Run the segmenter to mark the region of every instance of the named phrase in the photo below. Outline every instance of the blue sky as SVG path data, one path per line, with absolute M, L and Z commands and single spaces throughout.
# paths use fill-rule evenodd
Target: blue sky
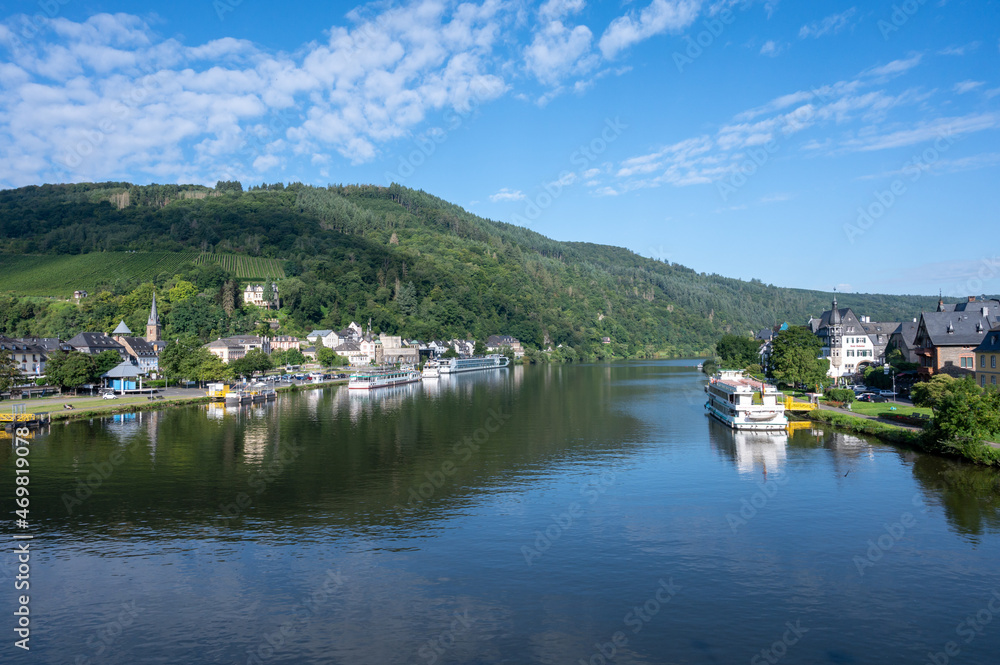
M 1000 196 L 1000 13 L 997 1 L 828 2 L 681 0 L 503 2 L 300 3 L 290 6 L 256 0 L 179 1 L 137 13 L 133 3 L 99 0 L 43 0 L 0 5 L 0 186 L 100 180 L 213 184 L 217 181 L 404 184 L 443 197 L 487 218 L 521 224 L 557 239 L 608 243 L 704 271 L 787 286 L 869 292 L 965 295 L 1000 292 L 1000 256 L 996 230 Z

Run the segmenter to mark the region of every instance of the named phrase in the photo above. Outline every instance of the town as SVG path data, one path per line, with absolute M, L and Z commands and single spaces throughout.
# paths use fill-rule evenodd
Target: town
M 123 319 L 112 331 L 83 331 L 66 340 L 50 337 L 0 337 L 0 353 L 7 357 L 7 383 L 3 397 L 43 396 L 62 388 L 90 394 L 101 392 L 106 395 L 153 392 L 153 386 L 166 387 L 171 371 L 175 383 L 183 379 L 200 382 L 246 377 L 277 367 L 300 368 L 310 363 L 317 367 L 364 367 L 374 365 L 417 365 L 431 358 L 467 358 L 488 353 L 504 354 L 512 361 L 522 360 L 526 352 L 517 338 L 507 335 L 490 335 L 483 341 L 460 339 L 423 341 L 384 334 L 374 334 L 354 321 L 342 330 L 314 329 L 302 338 L 291 335 L 241 334 L 222 338 L 200 345 L 169 344 L 163 337 L 163 329 L 154 292 L 143 336 L 136 336 Z M 277 284 L 247 284 L 242 293 L 243 304 L 266 312 L 279 307 Z M 89 296 L 86 290 L 73 293 L 76 302 Z

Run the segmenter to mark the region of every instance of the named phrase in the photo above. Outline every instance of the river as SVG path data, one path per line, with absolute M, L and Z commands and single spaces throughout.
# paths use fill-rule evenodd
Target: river
M 600 365 L 515 367 L 501 372 L 453 376 L 364 395 L 340 387 L 283 395 L 273 404 L 236 408 L 192 406 L 54 425 L 30 443 L 31 539 L 31 663 L 408 663 L 928 663 L 992 663 L 1000 650 L 1000 473 L 899 448 L 861 437 L 808 426 L 790 435 L 739 435 L 703 415 L 705 377 L 687 361 L 651 361 Z M 13 646 L 16 558 L 10 545 L 0 557 L 5 658 L 22 652 Z M 15 452 L 6 444 L 0 448 L 0 475 L 8 516 L 13 510 Z

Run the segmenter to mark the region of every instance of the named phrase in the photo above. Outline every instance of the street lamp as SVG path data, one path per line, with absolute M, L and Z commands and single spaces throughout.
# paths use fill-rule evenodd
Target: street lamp
M 896 402 L 895 386 L 894 377 L 894 368 L 887 362 L 883 367 L 884 375 L 891 375 L 892 383 L 892 394 L 893 402 Z

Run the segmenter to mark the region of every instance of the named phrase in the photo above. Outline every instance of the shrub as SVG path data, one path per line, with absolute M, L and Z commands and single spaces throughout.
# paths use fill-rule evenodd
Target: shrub
M 830 389 L 827 393 L 828 398 L 845 404 L 849 404 L 855 402 L 855 393 L 849 389 Z

